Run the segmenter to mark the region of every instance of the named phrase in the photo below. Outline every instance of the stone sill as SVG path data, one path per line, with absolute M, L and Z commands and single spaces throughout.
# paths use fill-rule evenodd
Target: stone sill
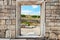
M 42 38 L 44 37 L 39 36 L 16 36 L 16 39 L 30 39 L 33 38 L 31 39 L 39 38 L 37 39 Z

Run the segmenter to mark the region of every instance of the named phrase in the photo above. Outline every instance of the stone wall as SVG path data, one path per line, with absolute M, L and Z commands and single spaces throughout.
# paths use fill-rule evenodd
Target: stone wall
M 8 32 L 9 31 L 10 35 L 8 36 L 9 39 L 12 36 L 13 37 L 14 34 L 14 37 L 15 37 L 15 26 L 16 26 L 16 0 L 0 0 L 0 31 L 2 31 L 2 32 L 0 32 L 0 35 L 3 35 L 3 37 L 5 37 L 5 35 L 7 35 L 6 32 Z M 3 34 L 2 33 L 3 33 Z M 7 37 L 7 36 L 6 36 Z
M 45 8 L 46 12 L 46 35 L 47 35 L 49 39 L 60 39 L 60 0 L 48 0 L 48 2 L 46 2 L 46 10 Z
M 5 33 L 8 32 L 9 33 L 8 36 L 6 36 L 6 37 L 7 38 L 15 38 L 15 34 L 16 20 L 16 0 L 0 0 L 0 35 L 2 35 L 1 37 L 3 38 L 4 36 L 5 38 L 5 35 L 8 35 Z M 55 39 L 56 38 L 60 39 L 60 13 L 59 15 L 60 11 L 60 0 L 46 0 L 47 2 L 46 1 L 46 6 L 45 10 L 46 16 L 45 15 L 46 19 L 46 22 L 45 20 L 46 26 L 45 25 L 46 28 L 46 36 L 48 39 L 52 38 L 50 39 Z M 26 39 L 29 40 L 35 40 L 35 39 Z M 40 40 L 41 39 L 37 39 L 36 40 Z M 24 40 L 26 40 L 25 38 Z M 2 33 L 3 33 L 4 34 L 2 34 Z M 12 40 L 13 40 L 14 39 L 12 39 Z M 23 40 L 23 39 L 22 38 L 22 40 Z

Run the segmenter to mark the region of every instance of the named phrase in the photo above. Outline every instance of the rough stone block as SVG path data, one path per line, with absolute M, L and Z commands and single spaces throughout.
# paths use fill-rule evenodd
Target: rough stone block
M 47 19 L 46 22 L 50 22 L 51 21 Z
M 4 34 L 5 36 L 4 32 L 0 32 L 0 38 L 4 38 L 5 37 Z M 2 31 L 3 31 L 3 30 L 2 29 Z
M 11 10 L 11 13 L 16 14 L 16 10 Z
M 6 22 L 7 25 L 10 25 L 11 24 L 11 20 L 7 19 Z
M 0 16 L 0 19 L 9 19 L 11 18 L 7 17 L 2 16 L 1 18 Z
M 6 25 L 0 25 L 0 29 L 7 29 L 8 26 Z
M 54 33 L 50 33 L 50 37 L 48 38 L 52 39 L 56 39 L 57 37 Z M 53 35 L 53 36 L 52 37 L 52 35 Z
M 4 29 L 5 28 L 3 24 L 3 26 L 1 25 L 0 24 L 0 29 Z
M 4 13 L 3 17 L 4 16 L 8 16 L 7 17 L 11 15 L 8 13 Z
M 5 20 L 0 20 L 0 24 L 5 24 Z
M 7 5 L 7 0 L 4 0 L 4 5 Z
M 12 29 L 11 31 L 11 35 L 10 33 L 11 37 L 11 38 L 15 38 L 15 29 L 14 32 Z
M 57 15 L 56 19 L 60 19 L 59 15 L 58 17 Z
M 3 1 L 0 1 L 0 5 L 3 5 Z
M 58 36 L 58 39 L 60 39 L 60 33 Z
M 16 20 L 14 19 L 12 19 L 12 25 L 15 24 L 16 24 Z
M 15 25 L 10 25 L 9 28 L 11 30 L 15 30 L 16 25 L 15 27 Z
M 58 1 L 57 3 L 53 3 L 52 1 L 51 6 L 58 6 L 59 5 Z
M 48 13 L 47 12 L 46 17 L 50 17 L 52 15 Z
M 59 0 L 45 0 L 48 2 L 59 2 Z
M 46 10 L 46 14 L 51 14 L 53 12 L 50 10 Z
M 55 24 L 53 22 L 49 22 L 48 25 L 53 27 Z
M 16 6 L 14 5 L 12 5 L 11 8 L 12 10 L 16 10 Z
M 50 6 L 52 4 L 48 2 L 47 1 L 46 6 Z
M 52 32 L 53 31 L 56 30 L 58 33 L 60 29 L 60 27 L 51 27 Z
M 14 13 L 11 13 L 10 18 L 11 19 L 15 19 L 16 18 Z
M 57 9 L 57 6 L 50 6 L 51 9 Z
M 51 6 L 46 6 L 46 9 L 51 9 Z
M 55 27 L 60 27 L 60 22 L 58 23 L 59 22 L 55 22 Z
M 26 39 L 10 39 L 13 40 L 28 40 Z
M 12 1 L 12 5 L 16 5 L 16 1 Z
M 9 0 L 9 4 L 10 6 L 12 2 L 11 1 L 13 0 Z
M 53 20 L 55 20 L 55 17 L 46 17 L 46 19 Z
M 4 13 L 0 13 L 0 17 L 4 15 Z

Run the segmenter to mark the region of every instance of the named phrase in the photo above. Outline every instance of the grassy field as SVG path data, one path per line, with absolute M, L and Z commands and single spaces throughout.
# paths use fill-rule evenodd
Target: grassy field
M 27 25 L 30 26 L 36 26 L 40 24 L 40 16 L 34 15 L 21 15 L 21 24 Z

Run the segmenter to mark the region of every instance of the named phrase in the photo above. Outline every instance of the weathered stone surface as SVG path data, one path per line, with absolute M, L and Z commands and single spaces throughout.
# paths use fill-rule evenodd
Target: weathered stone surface
M 50 34 L 49 38 L 52 39 L 56 39 L 57 37 L 54 33 L 50 33 Z M 52 37 L 52 35 L 53 35 L 53 36 Z
M 12 5 L 16 5 L 16 1 L 12 1 Z
M 58 6 L 50 6 L 51 9 L 57 9 Z
M 9 19 L 9 17 L 5 17 L 4 16 L 0 17 L 0 19 Z
M 9 28 L 11 30 L 15 30 L 15 25 L 10 25 Z
M 13 22 L 11 22 L 14 26 L 16 24 L 16 20 L 14 19 L 10 20 Z
M 57 38 L 58 35 L 55 34 L 59 34 L 60 28 L 59 26 L 60 26 L 60 21 L 59 21 L 60 20 L 60 6 L 59 6 L 60 4 L 58 3 L 58 0 L 50 0 L 51 3 L 50 3 L 50 5 L 48 5 L 48 6 L 50 6 L 50 9 L 51 11 L 48 11 L 48 9 L 46 9 L 46 32 L 52 31 L 50 32 L 50 34 L 48 35 L 48 34 L 46 34 L 48 36 L 50 35 L 50 37 L 51 39 Z M 54 32 L 54 31 L 56 31 Z M 54 35 L 52 36 L 52 35 Z M 52 1 L 52 2 L 51 1 Z M 46 5 L 47 6 L 47 5 Z M 48 16 L 47 16 L 48 15 Z M 59 37 L 58 38 L 59 38 Z
M 27 40 L 25 39 L 10 39 L 13 40 Z
M 50 6 L 52 4 L 47 2 L 46 5 L 46 6 Z
M 4 14 L 5 13 L 0 13 L 0 16 L 3 16 Z
M 11 24 L 11 20 L 7 19 L 6 21 L 6 25 L 10 25 Z
M 46 17 L 50 17 L 52 15 L 48 13 L 47 12 Z
M 57 31 L 57 34 L 60 30 L 60 27 L 50 27 L 51 29 L 51 31 Z
M 51 14 L 52 12 L 49 8 L 49 10 L 46 9 L 46 14 Z
M 53 26 L 53 28 L 55 24 L 52 22 L 51 22 L 46 25 Z
M 51 9 L 51 7 L 50 6 L 46 6 L 46 9 Z
M 11 8 L 12 10 L 16 10 L 16 6 L 14 5 L 12 5 Z
M 3 1 L 0 1 L 0 5 L 3 5 Z
M 16 14 L 16 10 L 11 10 L 11 13 Z
M 51 20 L 55 20 L 55 17 L 46 17 L 46 19 Z
M 4 5 L 7 5 L 7 0 L 4 0 Z
M 11 13 L 10 15 L 10 19 L 16 19 L 16 17 L 14 13 Z
M 56 6 L 60 5 L 60 3 L 56 2 L 58 3 L 53 3 L 53 2 L 49 4 L 52 6 Z
M 0 20 L 0 24 L 3 25 L 1 24 L 5 24 L 5 20 Z
M 3 29 L 1 33 L 0 31 L 0 38 L 4 38 L 5 36 L 4 37 L 5 33 L 4 34 Z
M 8 16 L 7 17 L 11 15 L 8 13 L 4 13 L 3 17 L 4 16 Z
M 59 0 L 45 0 L 48 2 L 59 2 Z
M 1 40 L 11 40 L 9 39 L 0 39 Z
M 16 10 L 16 2 L 15 2 L 16 0 L 9 0 L 8 2 L 7 0 L 4 0 L 4 4 L 3 4 L 3 0 L 0 0 L 0 29 L 7 29 L 8 27 L 10 34 L 9 37 L 14 38 L 15 37 L 15 27 L 16 27 L 16 11 L 15 10 Z M 58 32 L 60 32 L 60 3 L 57 3 L 60 2 L 60 0 L 47 0 L 48 2 L 46 3 L 46 32 L 52 31 L 53 32 L 52 30 L 57 30 Z M 50 38 L 57 38 L 57 36 L 53 33 L 50 34 Z M 0 33 L 0 37 L 1 35 L 4 35 L 3 31 L 2 33 Z M 19 39 L 19 40 L 26 40 L 26 39 Z M 29 40 L 35 40 L 35 39 L 29 39 Z M 58 38 L 60 38 L 60 35 L 58 36 Z M 46 36 L 49 36 L 47 33 Z M 11 40 L 15 40 L 15 39 L 11 39 Z M 23 1 L 23 0 L 20 0 L 20 1 Z M 36 40 L 38 40 L 37 38 Z M 29 1 L 27 0 L 27 1 Z M 1 6 L 1 5 L 3 5 Z M 54 35 L 52 36 L 52 35 Z M 26 0 L 25 0 L 26 1 Z M 32 1 L 32 0 L 31 0 Z M 17 39 L 16 39 L 17 40 Z
M 11 1 L 13 0 L 9 0 L 9 5 L 13 4 L 12 3 Z
M 58 39 L 60 39 L 60 35 L 58 35 Z
M 0 25 L 0 29 L 7 29 L 8 27 L 8 25 Z
M 10 37 L 11 38 L 15 38 L 16 34 L 15 36 L 15 30 L 10 30 L 10 35 L 9 33 Z
M 4 17 L 2 16 L 6 17 L 7 15 L 7 17 L 11 15 L 8 13 L 0 13 L 0 17 Z

